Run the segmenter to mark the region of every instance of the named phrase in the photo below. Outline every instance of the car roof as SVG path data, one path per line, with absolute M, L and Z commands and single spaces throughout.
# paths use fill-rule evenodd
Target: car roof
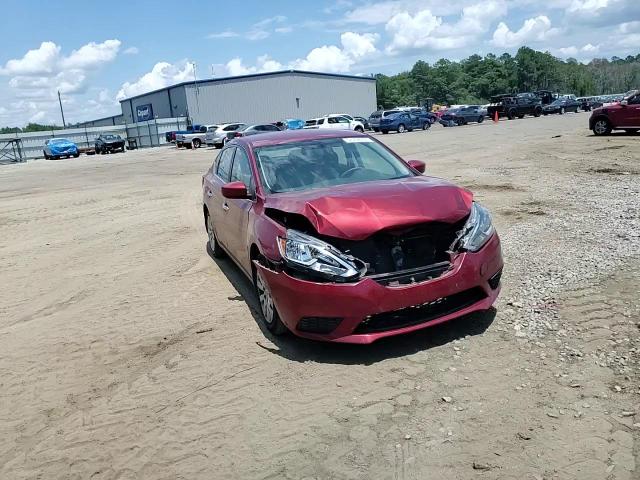
M 266 133 L 254 136 L 242 137 L 235 138 L 232 142 L 239 144 L 246 145 L 252 148 L 290 143 L 317 139 L 340 138 L 363 137 L 369 136 L 358 132 L 348 130 L 314 129 L 300 129 L 298 130 L 288 130 L 277 132 Z

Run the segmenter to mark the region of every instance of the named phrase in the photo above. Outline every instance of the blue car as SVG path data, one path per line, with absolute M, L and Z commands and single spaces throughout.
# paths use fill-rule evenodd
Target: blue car
M 406 131 L 410 132 L 417 129 L 428 130 L 432 124 L 427 117 L 422 117 L 406 112 L 399 112 L 394 114 L 381 118 L 379 127 L 381 132 L 384 134 L 388 134 L 392 130 L 402 133 Z
M 79 157 L 80 153 L 76 144 L 65 138 L 54 138 L 46 141 L 43 151 L 45 159 L 59 159 L 63 157 L 69 158 L 72 156 L 76 158 Z

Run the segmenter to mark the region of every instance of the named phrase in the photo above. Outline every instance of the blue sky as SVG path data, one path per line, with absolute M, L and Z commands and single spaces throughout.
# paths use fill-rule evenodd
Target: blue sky
M 341 0 L 308 2 L 279 0 L 231 2 L 175 1 L 58 1 L 3 0 L 4 12 L 11 12 L 11 21 L 3 21 L 0 37 L 0 125 L 23 125 L 30 121 L 60 123 L 56 91 L 61 90 L 68 122 L 76 122 L 119 113 L 118 99 L 194 78 L 194 62 L 197 78 L 228 76 L 289 68 L 354 74 L 395 73 L 411 67 L 416 60 L 460 59 L 474 53 L 514 52 L 522 45 L 548 51 L 561 58 L 573 57 L 585 62 L 595 57 L 623 56 L 640 53 L 640 0 L 461 0 L 453 2 L 438 0 Z

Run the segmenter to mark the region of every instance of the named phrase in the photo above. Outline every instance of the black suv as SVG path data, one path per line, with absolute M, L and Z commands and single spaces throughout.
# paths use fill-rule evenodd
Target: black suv
M 493 119 L 496 113 L 501 117 L 505 116 L 509 119 L 518 118 L 522 118 L 526 115 L 530 115 L 538 117 L 542 114 L 542 103 L 539 97 L 532 93 L 521 93 L 517 94 L 504 94 L 491 97 L 491 102 L 487 109 L 487 116 Z

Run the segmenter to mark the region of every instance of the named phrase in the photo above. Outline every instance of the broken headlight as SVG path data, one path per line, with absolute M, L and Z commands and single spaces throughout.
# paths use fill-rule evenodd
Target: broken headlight
M 477 202 L 473 202 L 470 215 L 455 244 L 457 246 L 466 250 L 473 252 L 480 250 L 493 234 L 496 229 L 493 227 L 491 217 L 487 209 L 482 206 Z
M 356 280 L 363 275 L 366 270 L 364 263 L 351 256 L 345 254 L 327 243 L 298 231 L 289 229 L 286 233 L 286 238 L 278 237 L 278 245 L 280 253 L 288 267 L 314 277 L 341 282 Z

